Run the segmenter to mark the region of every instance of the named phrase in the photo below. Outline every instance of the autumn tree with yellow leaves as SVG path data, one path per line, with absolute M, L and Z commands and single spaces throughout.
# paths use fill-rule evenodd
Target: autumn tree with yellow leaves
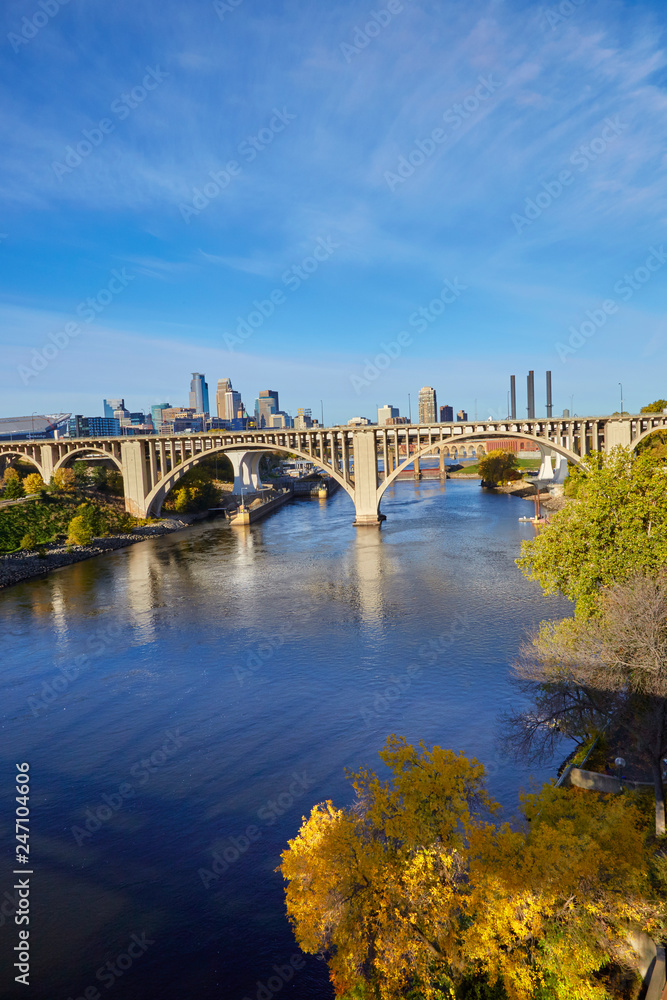
M 410 746 L 404 739 L 391 735 L 379 755 L 391 774 L 387 780 L 367 771 L 348 774 L 356 794 L 353 806 L 341 810 L 329 802 L 316 805 L 283 855 L 280 869 L 286 881 L 287 911 L 302 950 L 326 955 L 337 996 L 362 1000 L 398 1000 L 408 996 L 437 1000 L 459 996 L 461 985 L 474 976 L 495 987 L 495 995 L 515 1000 L 603 1000 L 611 996 L 605 978 L 611 969 L 633 966 L 626 933 L 630 927 L 654 930 L 661 918 L 646 851 L 646 819 L 636 805 L 623 798 L 550 786 L 522 798 L 523 819 L 517 829 L 492 822 L 500 807 L 485 793 L 483 765 L 447 749 Z

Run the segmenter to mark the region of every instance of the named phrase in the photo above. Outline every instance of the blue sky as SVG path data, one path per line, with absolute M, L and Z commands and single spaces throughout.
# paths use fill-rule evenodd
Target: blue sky
M 667 276 L 667 67 L 663 5 L 606 0 L 568 0 L 549 6 L 517 2 L 394 0 L 313 3 L 279 0 L 92 2 L 88 0 L 6 0 L 2 12 L 0 113 L 3 124 L 0 236 L 0 415 L 63 411 L 100 414 L 102 398 L 123 396 L 132 410 L 159 402 L 186 403 L 191 371 L 205 371 L 212 391 L 217 378 L 230 377 L 250 408 L 260 388 L 277 388 L 286 410 L 304 406 L 336 423 L 390 401 L 405 413 L 422 385 L 435 385 L 439 401 L 481 416 L 504 416 L 509 375 L 517 374 L 519 412 L 525 412 L 525 373 L 535 369 L 538 414 L 544 412 L 544 369 L 553 371 L 555 409 L 598 414 L 620 408 L 620 380 L 627 410 L 665 395 L 665 287 Z

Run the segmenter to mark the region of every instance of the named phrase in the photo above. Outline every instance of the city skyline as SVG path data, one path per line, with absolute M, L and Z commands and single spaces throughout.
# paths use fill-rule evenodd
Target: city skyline
M 369 8 L 359 0 L 336 4 L 323 17 L 285 2 L 238 5 L 222 16 L 212 3 L 195 12 L 173 2 L 93 12 L 69 3 L 43 26 L 23 30 L 24 6 L 12 0 L 3 8 L 7 52 L 0 72 L 7 140 L 2 152 L 3 186 L 0 397 L 2 413 L 55 412 L 67 396 L 76 412 L 89 412 L 115 383 L 143 409 L 178 394 L 182 370 L 231 371 L 243 397 L 251 400 L 254 385 L 279 385 L 286 410 L 324 405 L 328 423 L 356 411 L 372 413 L 381 398 L 404 399 L 404 385 L 449 385 L 468 410 L 501 411 L 506 404 L 497 371 L 554 370 L 554 411 L 602 412 L 616 410 L 619 379 L 631 411 L 662 394 L 664 281 L 653 279 L 667 261 L 659 235 L 667 188 L 661 157 L 665 139 L 664 32 L 657 2 L 573 5 L 566 17 L 522 3 L 475 2 L 462 8 L 434 9 L 423 0 L 413 0 L 368 34 Z M 75 24 L 80 60 L 67 61 Z M 94 59 L 99 32 L 105 37 L 105 63 Z

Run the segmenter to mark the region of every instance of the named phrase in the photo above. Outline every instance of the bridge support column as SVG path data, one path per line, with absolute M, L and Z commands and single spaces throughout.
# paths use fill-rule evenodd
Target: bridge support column
M 378 486 L 378 477 L 375 432 L 360 431 L 355 433 L 353 441 L 354 457 L 354 478 L 355 526 L 378 526 L 385 517 L 379 513 Z
M 244 491 L 255 491 L 249 459 L 256 457 L 252 454 L 245 450 L 229 451 L 226 453 L 232 464 L 234 475 L 233 493 L 236 495 L 242 495 Z M 259 482 L 259 476 L 255 477 Z
M 445 459 L 444 448 L 440 446 L 439 453 L 439 476 L 441 480 L 446 479 L 446 472 Z
M 265 487 L 261 480 L 259 469 L 262 453 L 250 453 L 249 464 L 249 471 L 251 486 L 254 492 L 259 492 Z
M 414 475 L 414 479 L 418 480 L 421 479 L 420 461 L 418 456 L 416 456 L 413 463 Z
M 146 500 L 150 491 L 150 469 L 143 441 L 130 441 L 121 443 L 121 453 L 126 511 L 137 517 L 143 518 L 147 517 Z
M 50 481 L 57 458 L 52 445 L 48 444 L 42 444 L 40 448 L 41 452 L 41 464 L 43 472 L 43 478 L 46 484 Z

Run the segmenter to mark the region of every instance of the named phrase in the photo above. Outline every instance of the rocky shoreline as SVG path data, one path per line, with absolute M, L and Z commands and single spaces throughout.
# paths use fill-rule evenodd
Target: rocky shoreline
M 104 554 L 159 536 L 180 530 L 208 515 L 204 513 L 169 518 L 156 523 L 135 528 L 128 534 L 110 536 L 96 539 L 88 546 L 69 546 L 58 543 L 49 543 L 42 548 L 45 555 L 40 556 L 37 552 L 20 552 L 0 556 L 0 588 L 11 586 L 29 579 L 46 575 L 53 570 Z

